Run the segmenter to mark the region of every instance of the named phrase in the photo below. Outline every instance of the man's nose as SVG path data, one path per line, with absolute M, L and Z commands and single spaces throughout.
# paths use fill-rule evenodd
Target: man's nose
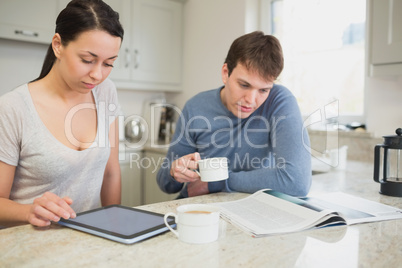
M 254 104 L 255 102 L 256 97 L 257 93 L 256 90 L 249 90 L 245 93 L 244 98 L 244 99 L 247 103 L 248 104 Z

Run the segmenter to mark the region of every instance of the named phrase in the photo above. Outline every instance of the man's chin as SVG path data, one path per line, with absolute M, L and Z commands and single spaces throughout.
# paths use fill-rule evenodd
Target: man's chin
M 248 118 L 253 113 L 251 112 L 246 112 L 248 113 L 244 112 L 241 112 L 239 111 L 236 116 L 237 118 L 244 119 Z

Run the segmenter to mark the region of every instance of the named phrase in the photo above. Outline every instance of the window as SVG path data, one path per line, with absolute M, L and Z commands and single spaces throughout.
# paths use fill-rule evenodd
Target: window
M 337 105 L 339 117 L 335 116 L 342 123 L 357 121 L 363 122 L 364 107 L 365 31 L 366 4 L 364 0 L 263 0 L 262 28 L 267 33 L 271 33 L 279 39 L 283 47 L 285 62 L 285 68 L 277 81 L 290 89 L 297 98 L 303 116 L 308 117 L 324 107 Z

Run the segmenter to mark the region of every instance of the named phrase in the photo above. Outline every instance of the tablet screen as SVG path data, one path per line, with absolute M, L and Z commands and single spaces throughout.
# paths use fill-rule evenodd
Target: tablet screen
M 61 219 L 59 224 L 72 228 L 98 235 L 121 242 L 125 242 L 119 240 L 113 239 L 113 237 L 125 239 L 131 239 L 142 236 L 141 240 L 165 231 L 167 231 L 167 227 L 165 226 L 162 214 L 155 213 L 138 209 L 131 208 L 118 205 L 114 205 L 105 207 L 85 212 L 78 213 L 76 218 L 67 220 Z M 172 218 L 169 223 L 174 225 L 174 221 Z M 135 242 L 140 240 L 130 241 Z

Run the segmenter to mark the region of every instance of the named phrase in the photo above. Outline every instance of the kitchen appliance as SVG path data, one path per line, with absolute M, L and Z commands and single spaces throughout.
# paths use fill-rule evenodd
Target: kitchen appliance
M 150 100 L 146 100 L 143 105 L 143 117 L 146 122 L 146 130 L 147 140 L 146 144 L 149 146 L 154 147 L 154 146 L 158 147 L 159 133 L 161 119 L 162 111 L 166 104 L 165 99 L 152 99 Z
M 165 99 L 152 99 L 144 102 L 143 111 L 143 117 L 146 122 L 146 132 L 148 136 L 147 145 L 153 147 L 159 147 L 164 148 L 170 143 L 173 133 L 175 129 L 175 123 L 177 116 L 181 111 L 177 107 L 172 104 L 166 103 Z
M 134 119 L 129 119 L 127 123 L 125 125 L 125 137 L 128 142 L 132 143 L 136 143 L 140 142 L 143 138 L 144 133 L 145 131 L 145 127 L 143 123 L 141 122 L 140 118 L 132 118 Z
M 402 127 L 395 130 L 397 135 L 387 136 L 383 136 L 384 140 L 384 144 L 377 145 L 375 146 L 374 171 L 374 181 L 379 182 L 381 186 L 380 187 L 380 193 L 386 195 L 393 196 L 402 197 Z M 383 162 L 381 167 L 380 159 L 381 153 L 381 148 L 383 148 Z M 384 178 L 380 179 L 380 170 L 382 169 L 382 177 Z

